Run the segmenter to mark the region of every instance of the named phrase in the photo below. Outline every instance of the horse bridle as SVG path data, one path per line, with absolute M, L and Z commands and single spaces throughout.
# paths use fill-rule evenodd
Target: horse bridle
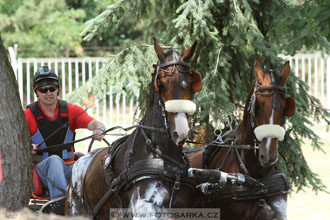
M 191 68 L 189 63 L 182 61 L 179 60 L 175 61 L 171 61 L 161 64 L 160 65 L 160 61 L 155 65 L 152 66 L 155 68 L 155 72 L 154 83 L 155 89 L 158 87 L 157 82 L 157 80 L 159 76 L 159 71 L 163 71 L 167 73 L 164 77 L 169 76 L 173 76 L 174 74 L 175 69 L 174 67 L 176 67 L 179 73 L 179 84 L 181 88 L 186 88 L 188 85 L 187 81 L 184 76 L 184 73 L 189 73 L 191 72 Z M 161 108 L 162 114 L 163 117 L 166 130 L 168 130 L 168 124 L 167 120 L 166 115 L 165 103 L 162 102 L 162 100 L 159 95 L 159 92 L 157 92 L 159 102 L 158 103 Z M 173 66 L 172 71 L 168 71 L 164 69 L 164 68 L 169 66 Z M 183 70 L 182 66 L 186 67 L 187 69 L 188 70 Z
M 258 87 L 258 81 L 256 80 L 255 84 L 254 91 L 250 99 L 248 110 L 251 116 L 251 123 L 253 128 L 255 125 L 255 108 L 257 100 L 257 95 L 264 95 L 264 96 L 268 95 L 272 95 L 273 100 L 272 107 L 276 111 L 279 107 L 278 95 L 279 93 L 284 94 L 286 93 L 286 89 L 282 86 L 276 85 L 276 82 L 274 77 L 273 70 L 270 69 L 268 74 L 272 75 L 271 76 L 272 82 L 273 85 L 263 86 Z M 263 92 L 261 91 L 266 91 L 264 90 L 271 90 L 272 92 Z
M 158 87 L 157 82 L 157 80 L 159 73 L 161 70 L 167 73 L 169 73 L 170 74 L 166 76 L 173 76 L 174 72 L 175 71 L 174 66 L 178 69 L 179 73 L 179 81 L 180 87 L 185 88 L 186 88 L 188 84 L 184 76 L 184 72 L 185 73 L 191 72 L 190 64 L 186 62 L 182 61 L 171 61 L 167 62 L 162 64 L 161 65 L 159 61 L 158 64 L 153 66 L 156 68 L 156 72 L 154 80 L 155 89 L 156 88 Z M 173 70 L 171 71 L 164 70 L 163 68 L 164 68 L 169 66 L 173 66 Z M 187 68 L 187 71 L 180 67 L 183 66 Z

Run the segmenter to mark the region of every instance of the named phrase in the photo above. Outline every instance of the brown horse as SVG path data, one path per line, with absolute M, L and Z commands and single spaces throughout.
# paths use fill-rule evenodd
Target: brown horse
M 223 190 L 227 189 L 226 195 L 222 198 L 215 193 L 209 197 L 208 207 L 220 207 L 221 219 L 286 219 L 286 205 L 287 195 L 283 194 L 289 189 L 289 184 L 286 177 L 282 182 L 283 176 L 273 175 L 280 172 L 274 166 L 278 159 L 278 142 L 283 140 L 285 133 L 283 126 L 285 116 L 291 117 L 294 113 L 295 109 L 294 101 L 291 97 L 285 98 L 285 92 L 284 85 L 290 73 L 290 69 L 289 62 L 285 63 L 279 75 L 277 75 L 271 70 L 265 74 L 257 60 L 254 67 L 256 75 L 256 80 L 253 84 L 247 98 L 244 111 L 243 120 L 239 126 L 226 137 L 227 142 L 230 146 L 226 145 L 213 147 L 210 145 L 206 147 L 206 152 L 202 149 L 191 153 L 187 156 L 191 159 L 191 166 L 197 168 L 217 169 L 229 173 L 243 173 L 247 179 L 256 180 L 260 180 L 254 186 L 262 187 L 265 182 L 273 182 L 286 185 L 279 193 L 276 192 L 271 195 L 265 192 L 246 194 L 245 199 L 240 199 L 239 195 L 244 195 L 247 184 L 240 186 L 234 185 L 223 188 Z M 271 193 L 275 187 L 274 184 L 268 187 L 268 193 Z M 254 149 L 254 150 L 241 149 L 244 147 Z M 253 185 L 250 180 L 249 188 Z
M 196 47 L 196 42 L 181 54 L 172 49 L 165 54 L 156 39 L 154 39 L 154 48 L 159 60 L 153 73 L 146 113 L 142 120 L 133 133 L 113 143 L 110 148 L 95 150 L 79 159 L 72 169 L 72 176 L 66 196 L 66 215 L 89 215 L 103 219 L 109 219 L 109 208 L 129 208 L 133 214 L 141 212 L 152 213 L 167 208 L 191 207 L 193 200 L 189 198 L 195 190 L 192 182 L 187 176 L 187 170 L 188 166 L 182 151 L 182 146 L 189 134 L 188 116 L 194 113 L 196 107 L 192 100 L 194 93 L 201 90 L 201 77 L 199 73 L 192 71 L 188 62 L 193 55 Z

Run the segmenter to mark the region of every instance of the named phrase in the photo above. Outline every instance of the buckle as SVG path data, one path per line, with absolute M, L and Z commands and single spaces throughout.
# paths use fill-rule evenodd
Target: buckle
M 174 185 L 173 189 L 174 187 L 174 190 L 179 190 L 180 186 L 180 182 L 175 182 Z
M 176 175 L 176 179 L 173 187 L 173 190 L 179 190 L 180 186 L 180 181 L 181 175 Z
M 259 202 L 258 206 L 263 207 L 266 205 L 266 200 L 264 199 L 260 199 Z

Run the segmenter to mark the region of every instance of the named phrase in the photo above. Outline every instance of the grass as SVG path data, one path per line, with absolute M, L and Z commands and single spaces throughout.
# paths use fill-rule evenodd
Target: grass
M 291 193 L 288 198 L 288 219 L 293 220 L 317 220 L 330 219 L 330 194 L 325 192 L 319 192 L 317 193 L 310 188 L 305 188 L 304 191 L 295 192 L 295 188 Z M 326 126 L 318 125 L 311 127 L 320 137 L 323 144 L 323 150 L 326 152 L 324 153 L 320 151 L 315 151 L 307 140 L 303 147 L 303 152 L 306 159 L 310 167 L 314 173 L 318 174 L 327 188 L 326 190 L 330 193 L 330 175 L 329 171 L 330 165 L 330 140 L 329 131 L 326 131 Z

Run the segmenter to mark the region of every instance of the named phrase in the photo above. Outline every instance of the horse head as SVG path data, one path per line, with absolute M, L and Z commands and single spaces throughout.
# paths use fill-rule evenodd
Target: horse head
M 135 143 L 136 148 L 140 147 L 138 152 L 136 149 L 132 155 L 132 161 L 139 161 L 147 159 L 151 165 L 143 165 L 143 168 L 150 166 L 152 170 L 158 167 L 163 167 L 167 174 L 155 175 L 150 179 L 150 172 L 142 175 L 130 189 L 127 194 L 130 202 L 129 206 L 135 214 L 146 209 L 149 212 L 156 212 L 161 210 L 166 207 L 171 208 L 188 206 L 189 202 L 194 202 L 186 198 L 191 196 L 192 188 L 182 187 L 175 189 L 174 185 L 178 180 L 172 174 L 178 170 L 184 174 L 188 167 L 182 157 L 182 146 L 189 134 L 190 129 L 188 121 L 190 115 L 194 113 L 196 109 L 196 104 L 192 101 L 194 93 L 201 91 L 201 85 L 202 81 L 199 73 L 192 71 L 188 62 L 193 55 L 197 45 L 196 42 L 181 54 L 173 49 L 171 49 L 165 53 L 154 37 L 154 48 L 158 58 L 158 62 L 153 73 L 150 87 L 149 100 L 145 116 L 142 121 L 143 125 L 155 128 L 150 130 L 142 128 L 140 130 L 143 135 L 145 130 L 145 136 L 149 138 L 145 148 L 141 148 L 145 141 L 145 137 L 141 136 L 143 142 L 139 142 L 138 137 Z
M 202 85 L 202 80 L 200 74 L 191 70 L 189 63 L 188 63 L 195 51 L 197 44 L 196 42 L 190 47 L 180 54 L 173 49 L 165 53 L 154 37 L 154 48 L 159 59 L 154 78 L 154 85 L 156 92 L 160 94 L 161 101 L 165 109 L 169 132 L 172 140 L 177 146 L 184 143 L 189 133 L 188 117 L 194 113 L 196 109 L 195 103 L 191 101 L 195 92 L 200 92 Z
M 249 104 L 249 111 L 251 118 L 252 127 L 254 128 L 254 132 L 256 139 L 260 142 L 259 149 L 259 157 L 260 165 L 264 167 L 268 167 L 276 163 L 278 158 L 278 141 L 282 141 L 284 139 L 285 131 L 283 127 L 285 117 L 290 117 L 294 114 L 295 108 L 295 104 L 292 97 L 285 98 L 285 90 L 284 85 L 290 73 L 290 67 L 289 62 L 285 63 L 279 75 L 272 70 L 270 70 L 266 73 L 264 73 L 257 59 L 254 68 L 256 76 L 256 81 L 251 93 Z

